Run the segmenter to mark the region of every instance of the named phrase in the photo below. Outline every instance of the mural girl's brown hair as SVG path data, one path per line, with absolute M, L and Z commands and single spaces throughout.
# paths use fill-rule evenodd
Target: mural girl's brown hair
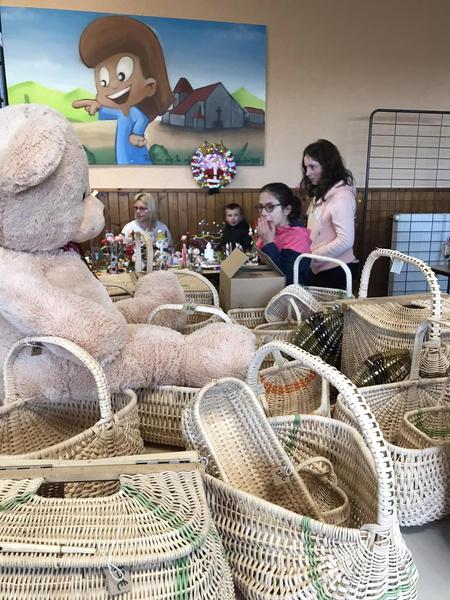
M 94 68 L 102 61 L 116 54 L 125 54 L 130 53 L 140 58 L 143 73 L 146 78 L 151 77 L 156 80 L 156 91 L 154 95 L 141 101 L 138 106 L 151 120 L 165 112 L 173 102 L 173 96 L 167 74 L 164 56 L 160 43 L 155 33 L 144 23 L 131 17 L 118 15 L 96 19 L 87 26 L 80 37 L 79 52 L 82 61 L 87 67 Z

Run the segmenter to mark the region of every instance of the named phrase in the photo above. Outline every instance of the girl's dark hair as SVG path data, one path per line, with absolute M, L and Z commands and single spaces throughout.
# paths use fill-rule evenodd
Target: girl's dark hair
M 288 215 L 288 219 L 290 223 L 301 220 L 301 205 L 299 200 L 288 186 L 280 182 L 274 182 L 265 185 L 260 189 L 259 193 L 267 192 L 273 195 L 280 203 L 283 209 L 291 205 L 291 211 Z
M 323 198 L 330 189 L 340 181 L 344 181 L 345 184 L 350 186 L 355 182 L 352 173 L 345 167 L 340 153 L 337 147 L 332 143 L 325 139 L 320 139 L 304 148 L 302 162 L 303 177 L 299 187 L 305 190 L 310 197 Z M 319 182 L 314 186 L 306 176 L 306 169 L 304 165 L 304 159 L 306 155 L 319 163 L 322 168 L 322 176 Z

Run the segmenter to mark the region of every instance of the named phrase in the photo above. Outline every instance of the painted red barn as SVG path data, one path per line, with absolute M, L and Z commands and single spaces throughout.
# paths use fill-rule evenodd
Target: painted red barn
M 240 128 L 244 127 L 244 111 L 237 101 L 230 94 L 221 82 L 216 83 L 193 90 L 187 78 L 180 78 L 173 91 L 175 98 L 174 106 L 161 116 L 163 123 L 175 126 L 199 129 L 219 129 Z

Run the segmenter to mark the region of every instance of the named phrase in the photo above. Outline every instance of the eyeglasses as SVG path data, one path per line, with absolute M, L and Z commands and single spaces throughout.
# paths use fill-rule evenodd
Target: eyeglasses
M 143 212 L 148 210 L 148 207 L 134 207 L 134 210 L 137 212 L 141 211 Z
M 274 204 L 268 203 L 264 205 L 260 204 L 256 205 L 255 207 L 259 213 L 262 213 L 263 209 L 264 210 L 268 213 L 269 213 L 273 212 L 274 208 L 281 205 L 280 203 L 276 204 Z

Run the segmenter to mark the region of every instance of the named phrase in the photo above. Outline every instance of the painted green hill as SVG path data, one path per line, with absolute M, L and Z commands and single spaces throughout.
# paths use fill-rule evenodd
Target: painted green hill
M 97 115 L 92 117 L 83 109 L 74 109 L 72 106 L 72 101 L 77 99 L 94 98 L 93 93 L 81 88 L 76 89 L 66 93 L 46 87 L 32 81 L 25 81 L 8 88 L 8 98 L 9 104 L 30 103 L 35 103 L 47 105 L 59 111 L 69 120 L 73 122 L 90 122 L 98 119 Z
M 246 89 L 246 88 L 242 87 L 237 90 L 231 94 L 234 99 L 239 103 L 242 108 L 246 106 L 257 108 L 265 110 L 265 102 L 259 98 L 252 94 Z

